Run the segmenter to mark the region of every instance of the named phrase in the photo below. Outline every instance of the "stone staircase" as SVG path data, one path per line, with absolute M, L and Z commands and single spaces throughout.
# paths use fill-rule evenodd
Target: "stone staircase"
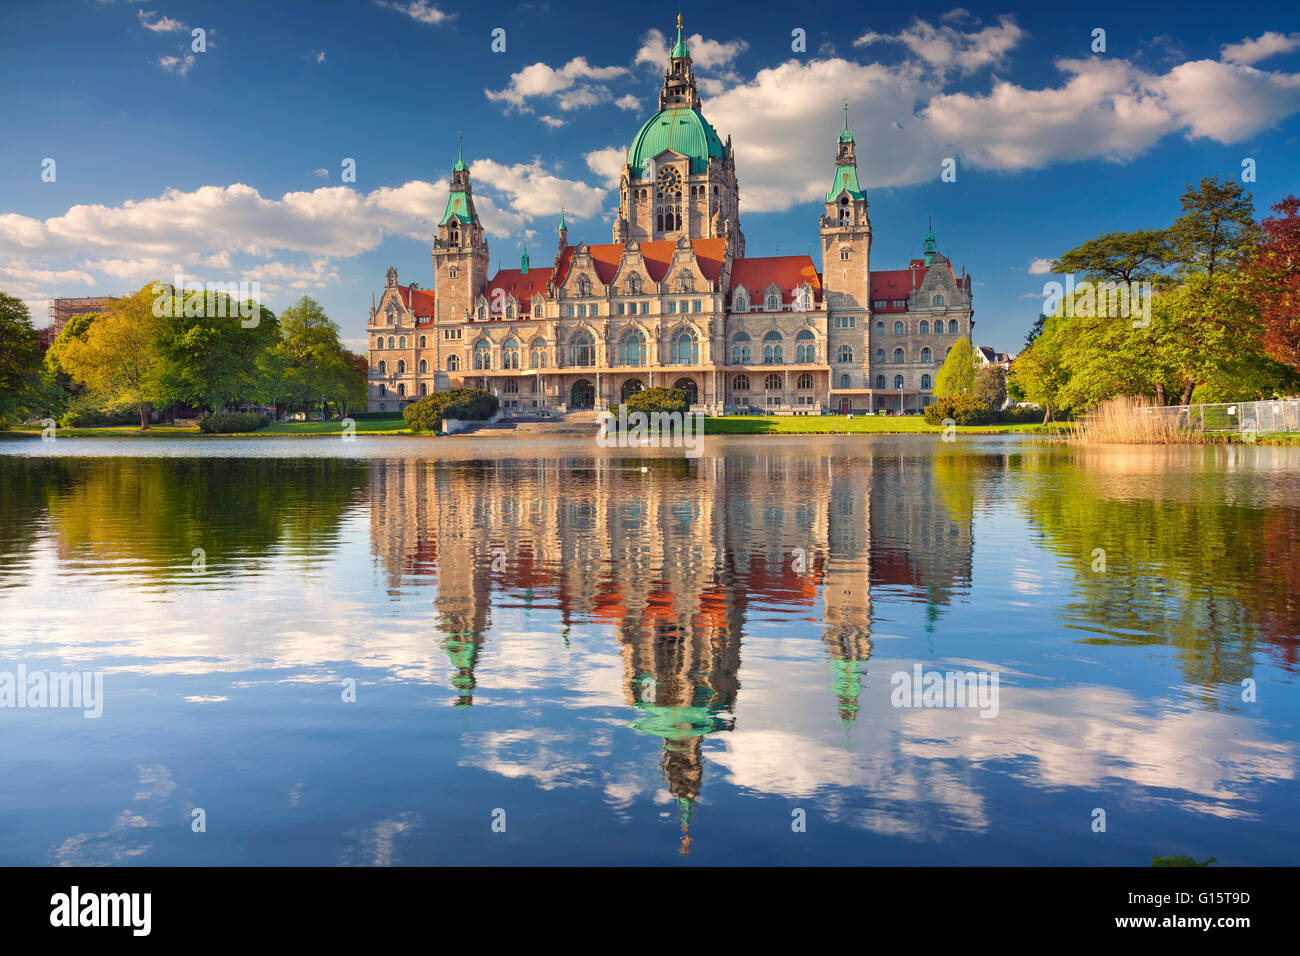
M 598 424 L 597 416 L 601 414 L 593 409 L 568 413 L 564 418 L 554 419 L 537 418 L 532 420 L 525 416 L 501 420 L 489 425 L 474 426 L 459 434 L 471 434 L 477 437 L 518 437 L 571 436 L 594 437 Z

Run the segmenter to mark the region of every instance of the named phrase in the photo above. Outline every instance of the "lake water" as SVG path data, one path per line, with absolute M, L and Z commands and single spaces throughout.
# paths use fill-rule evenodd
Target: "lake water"
M 1268 447 L 1074 448 L 1007 436 L 943 441 L 910 437 L 708 439 L 702 458 L 598 449 L 591 441 L 58 439 L 0 441 L 0 671 L 103 673 L 102 717 L 71 708 L 0 707 L 0 864 L 1132 864 L 1182 852 L 1226 864 L 1296 864 L 1298 853 L 1300 450 Z M 986 695 L 961 706 L 896 706 L 920 670 L 976 674 Z M 914 705 L 962 703 L 918 694 Z

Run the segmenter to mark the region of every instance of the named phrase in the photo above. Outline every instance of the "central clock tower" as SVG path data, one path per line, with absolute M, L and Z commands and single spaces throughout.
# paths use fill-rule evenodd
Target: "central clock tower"
M 676 40 L 670 52 L 659 102 L 659 111 L 645 123 L 631 144 L 620 180 L 620 210 L 613 229 L 614 242 L 729 237 L 732 255 L 744 256 L 744 238 L 739 227 L 738 191 L 733 150 L 729 139 L 724 143 L 702 114 L 690 57 L 679 15 Z

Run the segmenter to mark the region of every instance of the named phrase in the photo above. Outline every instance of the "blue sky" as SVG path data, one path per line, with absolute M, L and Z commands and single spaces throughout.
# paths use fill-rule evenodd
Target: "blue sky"
M 3 14 L 0 176 L 0 289 L 27 299 L 41 325 L 47 296 L 123 292 L 181 269 L 198 281 L 260 280 L 265 304 L 278 311 L 306 292 L 319 300 L 355 345 L 362 340 L 367 307 L 389 264 L 406 280 L 432 285 L 429 240 L 442 209 L 460 130 L 496 266 L 515 266 L 525 242 L 536 265 L 550 260 L 559 208 L 568 209 L 571 241 L 609 242 L 619 153 L 654 108 L 676 5 L 343 0 L 325 3 L 56 0 L 7 8 Z M 900 268 L 919 251 L 931 215 L 941 249 L 975 275 L 976 343 L 1016 351 L 1036 315 L 1050 257 L 1100 232 L 1168 223 L 1185 184 L 1210 174 L 1240 176 L 1243 158 L 1255 160 L 1257 210 L 1300 188 L 1300 20 L 1293 3 L 1209 4 L 1101 4 L 1065 9 L 1020 2 L 968 6 L 720 3 L 683 7 L 707 119 L 736 146 L 748 254 L 816 252 L 818 193 L 829 185 L 842 97 L 847 97 L 874 229 L 873 267 Z M 957 159 L 957 181 L 940 182 L 941 162 Z M 1106 52 L 1092 53 L 1094 28 L 1105 29 Z M 505 29 L 505 53 L 490 52 L 496 28 Z M 356 162 L 356 182 L 340 181 L 346 158 Z M 206 51 L 193 51 L 193 29 L 205 29 Z M 806 51 L 792 50 L 795 29 L 806 31 Z M 41 180 L 45 159 L 54 159 L 54 182 Z

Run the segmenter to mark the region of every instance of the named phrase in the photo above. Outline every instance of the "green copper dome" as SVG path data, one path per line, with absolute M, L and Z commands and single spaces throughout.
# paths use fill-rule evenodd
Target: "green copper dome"
M 628 160 L 634 176 L 645 176 L 645 163 L 669 148 L 688 157 L 691 162 L 690 173 L 694 175 L 705 173 L 710 158 L 723 158 L 724 147 L 715 130 L 698 111 L 683 107 L 659 111 L 646 122 L 634 139 L 628 151 Z

